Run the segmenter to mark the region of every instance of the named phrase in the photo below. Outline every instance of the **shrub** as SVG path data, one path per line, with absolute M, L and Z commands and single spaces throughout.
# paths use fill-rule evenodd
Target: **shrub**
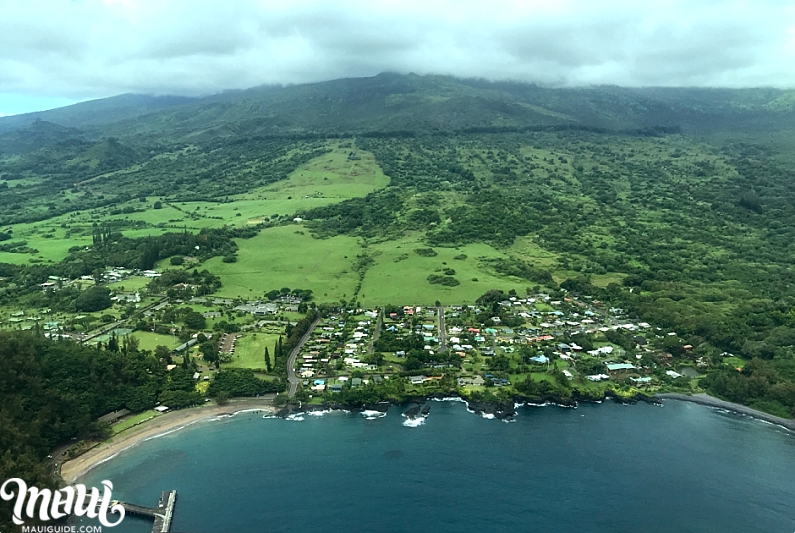
M 428 281 L 432 284 L 439 284 L 445 286 L 456 286 L 461 283 L 455 278 L 447 276 L 442 276 L 433 274 L 428 276 Z

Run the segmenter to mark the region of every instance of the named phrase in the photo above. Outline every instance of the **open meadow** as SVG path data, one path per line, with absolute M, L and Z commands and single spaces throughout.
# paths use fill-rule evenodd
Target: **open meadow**
M 265 369 L 264 352 L 266 346 L 271 354 L 271 362 L 273 362 L 273 357 L 274 347 L 279 337 L 279 333 L 256 332 L 246 334 L 237 340 L 234 354 L 231 362 L 222 364 L 223 368 L 248 368 L 258 370 Z
M 221 258 L 211 258 L 203 266 L 220 277 L 223 285 L 216 295 L 223 297 L 255 298 L 270 290 L 286 287 L 313 290 L 320 301 L 334 301 L 352 295 L 358 280 L 352 266 L 361 249 L 356 238 L 344 236 L 321 240 L 312 238 L 299 224 L 264 229 L 259 235 L 250 239 L 238 239 L 239 248 L 237 263 L 224 263 Z
M 481 258 L 505 257 L 503 253 L 486 244 L 475 243 L 454 248 L 431 248 L 436 255 L 430 256 L 420 255 L 416 250 L 428 250 L 427 246 L 416 236 L 409 236 L 399 240 L 369 246 L 368 252 L 375 260 L 375 264 L 367 270 L 359 296 L 360 301 L 365 307 L 409 302 L 416 305 L 433 305 L 437 300 L 444 304 L 471 304 L 487 290 L 498 288 L 506 291 L 514 289 L 523 294 L 526 287 L 533 284 L 526 281 L 497 276 L 481 264 Z M 459 281 L 460 285 L 450 286 L 429 283 L 429 275 L 443 275 L 446 268 L 456 271 L 451 277 Z

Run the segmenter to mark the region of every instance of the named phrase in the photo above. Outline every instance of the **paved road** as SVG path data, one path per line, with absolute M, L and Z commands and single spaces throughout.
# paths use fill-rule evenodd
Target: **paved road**
M 301 379 L 295 375 L 295 363 L 298 355 L 303 345 L 307 342 L 316 326 L 317 326 L 322 319 L 319 315 L 291 352 L 287 361 L 287 374 L 289 383 L 288 396 L 289 398 L 293 398 L 301 381 Z
M 445 351 L 447 339 L 446 338 L 446 331 L 444 313 L 444 306 L 438 307 L 439 321 L 439 331 L 440 351 Z
M 378 338 L 379 337 L 383 321 L 382 319 L 383 315 L 383 310 L 379 310 L 379 313 L 376 319 L 376 326 L 373 335 L 371 336 L 368 350 L 368 354 L 371 355 L 374 353 L 374 345 Z
M 112 331 L 125 325 L 142 316 L 143 313 L 167 301 L 168 297 L 160 297 L 161 299 L 150 305 L 139 309 L 132 315 L 126 319 L 120 320 L 102 327 L 98 330 L 96 330 L 89 335 L 82 337 L 81 342 L 85 342 Z

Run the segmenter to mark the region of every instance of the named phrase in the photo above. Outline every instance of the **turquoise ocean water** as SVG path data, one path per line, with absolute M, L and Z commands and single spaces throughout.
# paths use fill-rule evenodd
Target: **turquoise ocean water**
M 514 423 L 485 419 L 467 411 L 463 402 L 432 402 L 430 415 L 420 426 L 407 427 L 400 408 L 392 408 L 386 417 L 368 420 L 360 414 L 336 412 L 293 420 L 272 419 L 253 412 L 195 424 L 189 428 L 142 443 L 91 471 L 82 481 L 93 486 L 108 478 L 115 484 L 114 497 L 143 505 L 154 505 L 161 490 L 178 489 L 179 495 L 172 531 L 188 533 L 344 532 L 525 532 L 644 533 L 729 532 L 792 533 L 795 529 L 795 436 L 767 423 L 692 404 L 669 401 L 662 407 L 643 404 L 627 406 L 610 402 L 569 409 L 552 406 L 520 408 Z M 152 528 L 148 522 L 128 517 L 113 533 L 145 533 Z

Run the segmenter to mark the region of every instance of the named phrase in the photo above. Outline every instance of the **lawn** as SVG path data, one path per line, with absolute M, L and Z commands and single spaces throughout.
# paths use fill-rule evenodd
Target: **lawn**
M 149 410 L 138 414 L 131 416 L 112 426 L 112 430 L 114 435 L 152 418 L 159 415 L 155 410 Z
M 351 296 L 358 280 L 352 269 L 356 256 L 362 251 L 356 239 L 345 235 L 322 240 L 312 238 L 303 226 L 297 224 L 266 229 L 254 238 L 237 240 L 240 249 L 237 263 L 223 263 L 220 257 L 207 260 L 204 267 L 222 278 L 222 288 L 215 294 L 220 297 L 239 297 L 248 298 L 257 297 L 270 290 L 286 287 L 313 290 L 317 301 L 333 301 Z
M 161 345 L 173 349 L 181 344 L 178 338 L 168 335 L 164 335 L 151 332 L 136 331 L 131 334 L 138 339 L 140 349 L 149 350 L 153 351 L 157 346 Z
M 264 355 L 264 351 L 267 346 L 271 355 L 271 360 L 273 363 L 273 357 L 274 347 L 280 334 L 262 333 L 248 333 L 244 337 L 238 338 L 232 362 L 222 364 L 222 368 L 240 368 L 265 369 Z
M 110 290 L 117 291 L 123 291 L 130 292 L 139 291 L 145 288 L 152 280 L 142 276 L 134 276 L 127 279 L 107 285 Z

